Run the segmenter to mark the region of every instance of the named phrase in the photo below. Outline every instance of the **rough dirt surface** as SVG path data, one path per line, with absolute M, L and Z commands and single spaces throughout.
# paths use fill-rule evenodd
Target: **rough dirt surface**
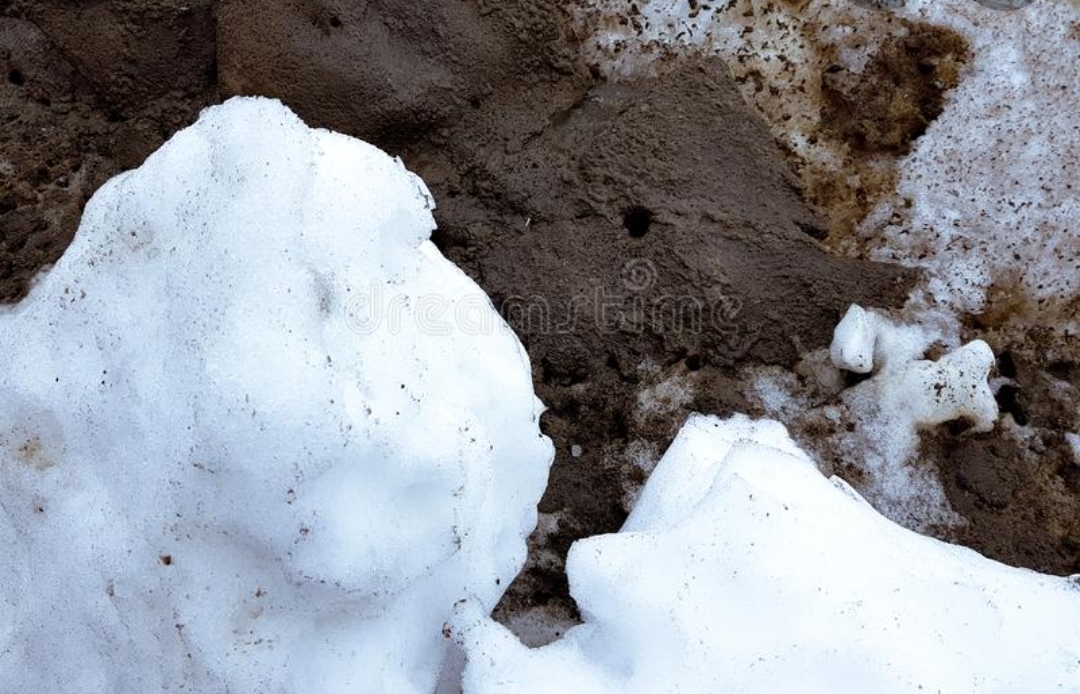
M 1065 575 L 1080 573 L 1080 454 L 1062 436 L 1073 429 L 1080 393 L 1080 364 L 1073 360 L 1055 358 L 1055 352 L 1069 353 L 1065 345 L 1055 345 L 1036 331 L 1020 344 L 1012 344 L 993 334 L 988 336 L 998 355 L 997 375 L 1011 380 L 998 391 L 997 397 L 1003 420 L 988 434 L 954 436 L 945 431 L 923 442 L 923 454 L 937 462 L 950 504 L 970 523 L 955 540 L 1003 562 L 1052 574 Z
M 13 301 L 24 295 L 29 281 L 42 267 L 58 260 L 75 232 L 84 203 L 100 185 L 118 172 L 137 166 L 177 130 L 193 122 L 200 108 L 217 100 L 214 64 L 215 28 L 209 3 L 187 3 L 185 12 L 166 2 L 0 2 L 0 214 L 0 301 Z
M 748 411 L 734 367 L 752 362 L 791 366 L 800 352 L 826 345 L 836 321 L 850 301 L 883 308 L 901 303 L 915 278 L 905 270 L 831 255 L 818 242 L 825 225 L 812 213 L 763 121 L 744 102 L 725 65 L 717 59 L 665 59 L 652 75 L 608 83 L 586 65 L 560 3 L 541 0 L 431 0 L 427 2 L 321 0 L 156 2 L 148 0 L 0 2 L 0 119 L 0 301 L 20 298 L 37 269 L 55 260 L 69 241 L 86 198 L 109 176 L 137 165 L 171 133 L 192 121 L 201 107 L 239 93 L 279 97 L 309 123 L 362 137 L 404 158 L 427 181 L 438 204 L 436 244 L 487 290 L 529 349 L 538 393 L 549 408 L 542 425 L 556 443 L 557 455 L 527 570 L 509 591 L 498 614 L 509 622 L 540 606 L 574 619 L 561 560 L 573 539 L 619 528 L 633 494 L 688 412 Z M 939 110 L 941 88 L 928 94 L 906 92 L 881 108 L 900 110 L 894 126 L 852 119 L 840 135 L 865 140 L 866 146 L 899 152 Z M 1058 535 L 1022 556 L 993 541 L 1024 504 L 989 505 L 977 494 L 961 511 L 986 519 L 973 524 L 971 543 L 992 556 L 1039 568 L 1060 569 Z M 910 47 L 902 42 L 888 49 L 870 75 L 930 78 L 942 66 L 909 61 Z M 876 85 L 830 81 L 836 113 L 857 110 Z M 971 488 L 968 460 L 989 450 L 974 440 L 939 445 Z M 1020 482 L 1037 491 L 1048 476 L 1035 472 Z M 1048 523 L 1033 524 L 1034 537 L 1051 537 Z

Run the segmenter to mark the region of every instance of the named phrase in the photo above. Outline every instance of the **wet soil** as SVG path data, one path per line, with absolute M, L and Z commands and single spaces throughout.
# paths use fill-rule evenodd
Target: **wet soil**
M 1080 394 L 1080 363 L 1075 358 L 1075 346 L 1048 331 L 1033 330 L 1020 339 L 1008 334 L 981 331 L 998 353 L 997 376 L 1009 380 L 998 389 L 997 399 L 1003 418 L 991 433 L 976 435 L 955 435 L 945 430 L 923 442 L 923 454 L 937 462 L 950 503 L 968 522 L 956 540 L 1004 563 L 1059 575 L 1080 574 L 1080 446 L 1071 445 L 1064 434 L 1074 431 Z

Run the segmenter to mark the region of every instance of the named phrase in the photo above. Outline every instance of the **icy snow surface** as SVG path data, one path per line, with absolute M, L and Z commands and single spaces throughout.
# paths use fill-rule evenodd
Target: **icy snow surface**
M 483 617 L 482 610 L 463 605 L 454 626 L 468 656 L 465 694 L 550 692 L 611 693 L 701 692 L 858 694 L 924 692 L 1080 692 L 1080 586 L 1072 579 L 1049 577 L 1000 565 L 968 550 L 914 534 L 881 517 L 842 481 L 823 478 L 777 422 L 692 416 L 655 470 L 622 532 L 579 541 L 571 549 L 568 565 L 570 586 L 586 620 L 558 642 L 528 651 L 503 627 Z
M 0 315 L 0 605 L 0 692 L 431 692 L 447 657 L 443 627 L 455 601 L 469 595 L 489 611 L 519 569 L 552 456 L 551 442 L 540 434 L 527 356 L 477 286 L 437 252 L 430 242 L 432 200 L 422 182 L 376 148 L 340 135 L 308 128 L 276 101 L 239 98 L 204 112 L 197 124 L 175 136 L 139 169 L 114 178 L 90 200 L 73 246 L 20 305 Z

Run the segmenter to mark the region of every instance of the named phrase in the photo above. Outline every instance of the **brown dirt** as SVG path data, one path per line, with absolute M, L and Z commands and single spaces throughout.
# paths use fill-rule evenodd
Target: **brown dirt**
M 35 273 L 60 257 L 75 232 L 84 203 L 99 186 L 118 172 L 137 166 L 175 131 L 193 122 L 200 108 L 217 99 L 214 81 L 214 26 L 208 3 L 190 2 L 188 12 L 178 12 L 170 3 L 136 2 L 0 2 L 0 170 L 0 302 L 20 299 Z
M 946 92 L 958 84 L 961 69 L 970 59 L 969 47 L 961 36 L 946 28 L 905 21 L 897 23 L 905 29 L 905 33 L 885 37 L 862 73 L 855 74 L 836 63 L 826 68 L 822 77 L 822 125 L 825 133 L 847 143 L 856 152 L 906 154 L 914 142 L 943 111 Z
M 942 477 L 951 506 L 969 521 L 969 526 L 958 535 L 957 541 L 1001 562 L 1050 574 L 1065 575 L 1080 573 L 1080 471 L 1070 447 L 1060 435 L 1041 429 L 1026 445 L 1000 433 L 963 438 L 942 435 L 926 444 L 927 453 L 941 461 Z
M 1080 390 L 1080 363 L 1075 360 L 1076 346 L 1047 333 L 1032 331 L 1018 341 L 983 332 L 999 354 L 997 374 L 1012 381 L 999 390 L 998 400 L 1003 420 L 990 434 L 954 436 L 945 431 L 923 443 L 923 454 L 937 462 L 951 505 L 970 522 L 956 540 L 1004 563 L 1058 575 L 1080 574 L 1080 460 L 1062 434 L 1075 430 Z
M 800 352 L 825 345 L 840 313 L 851 301 L 885 307 L 902 302 L 913 278 L 906 270 L 832 256 L 816 241 L 825 225 L 807 206 L 762 120 L 745 105 L 724 65 L 709 59 L 666 60 L 656 74 L 623 83 L 605 83 L 585 66 L 557 1 L 432 0 L 428 2 L 316 0 L 190 2 L 183 13 L 154 0 L 56 1 L 0 3 L 0 57 L 7 80 L 0 87 L 0 174 L 0 301 L 21 297 L 33 272 L 63 252 L 86 198 L 109 176 L 136 165 L 174 131 L 192 121 L 200 107 L 237 93 L 278 96 L 308 122 L 362 137 L 400 156 L 428 182 L 437 202 L 437 245 L 487 290 L 531 353 L 537 391 L 550 408 L 542 427 L 556 442 L 557 456 L 541 511 L 559 515 L 558 531 L 533 539 L 533 558 L 546 551 L 559 559 L 533 563 L 509 592 L 499 613 L 505 618 L 546 601 L 572 612 L 560 563 L 574 538 L 617 529 L 625 516 L 625 493 L 644 481 L 643 469 L 627 464 L 629 447 L 642 441 L 662 451 L 689 410 L 723 413 L 747 408 L 732 373 L 739 363 L 792 364 Z M 672 374 L 694 382 L 688 401 L 648 417 L 637 412 L 639 391 Z M 893 130 L 867 126 L 863 139 L 893 147 L 935 115 L 920 109 Z M 844 86 L 836 76 L 837 108 L 856 108 L 861 86 Z
M 970 49 L 960 35 L 947 28 L 886 16 L 874 30 L 884 35 L 867 65 L 857 74 L 844 67 L 836 57 L 837 48 L 831 45 L 823 49 L 824 67 L 821 78 L 821 138 L 835 142 L 844 152 L 845 165 L 839 172 L 806 165 L 801 168 L 809 202 L 827 218 L 829 230 L 837 241 L 851 237 L 859 223 L 881 198 L 894 192 L 897 179 L 897 162 L 942 112 L 948 92 L 958 84 L 962 71 L 971 60 Z

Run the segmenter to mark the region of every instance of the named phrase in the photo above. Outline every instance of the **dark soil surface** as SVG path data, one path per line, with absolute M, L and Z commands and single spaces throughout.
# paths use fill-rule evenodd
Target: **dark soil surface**
M 188 2 L 183 10 L 171 2 L 120 1 L 98 2 L 27 2 L 0 0 L 0 139 L 0 301 L 13 301 L 24 295 L 28 283 L 41 268 L 58 260 L 73 236 L 86 201 L 99 186 L 115 174 L 137 166 L 177 130 L 193 122 L 202 107 L 217 100 L 215 64 L 215 24 L 210 2 Z
M 1003 420 L 990 434 L 951 436 L 946 430 L 923 442 L 923 453 L 938 463 L 951 506 L 969 521 L 969 525 L 956 540 L 1004 563 L 1059 575 L 1080 574 L 1080 457 L 1063 435 L 1075 426 L 1076 404 L 1080 399 L 1080 362 L 1058 356 L 1074 352 L 1074 347 L 1035 330 L 1013 344 L 994 334 L 987 336 L 999 355 L 997 373 L 1012 382 L 1000 388 L 997 397 Z
M 532 359 L 537 392 L 550 409 L 542 423 L 558 450 L 542 511 L 559 517 L 558 530 L 533 538 L 533 559 L 545 552 L 557 560 L 533 563 L 509 591 L 500 612 L 504 619 L 545 602 L 572 614 L 561 565 L 567 547 L 578 537 L 617 530 L 626 515 L 625 493 L 644 482 L 644 472 L 626 464 L 628 446 L 643 441 L 662 451 L 690 410 L 721 414 L 745 408 L 733 368 L 748 363 L 792 365 L 800 352 L 826 345 L 836 321 L 850 302 L 886 308 L 903 302 L 916 277 L 903 269 L 833 256 L 815 240 L 824 234 L 761 119 L 745 105 L 724 65 L 716 60 L 668 58 L 653 75 L 622 83 L 605 83 L 583 63 L 559 3 L 548 0 L 429 0 L 425 2 L 326 0 L 193 0 L 184 4 L 150 0 L 0 2 L 0 177 L 0 302 L 22 297 L 34 273 L 60 256 L 75 231 L 83 203 L 106 178 L 136 165 L 175 131 L 193 121 L 201 107 L 240 93 L 278 97 L 309 123 L 361 137 L 399 156 L 428 183 L 438 205 L 436 244 L 482 285 L 521 337 Z M 1008 531 L 1028 497 L 996 506 L 968 460 L 996 456 L 992 445 L 973 440 L 940 450 L 975 496 L 953 499 L 959 511 L 986 519 L 973 525 L 972 544 L 988 554 L 1027 566 L 1065 568 L 1046 557 L 1059 551 L 1059 529 L 1037 521 L 1023 529 L 1027 554 L 1011 554 L 993 539 Z M 675 372 L 695 379 L 693 400 L 658 416 L 636 417 L 639 393 L 661 373 Z M 861 133 L 868 147 L 898 147 L 941 108 L 905 92 L 897 130 L 873 127 Z M 837 82 L 833 107 L 845 113 L 863 101 L 863 94 Z

